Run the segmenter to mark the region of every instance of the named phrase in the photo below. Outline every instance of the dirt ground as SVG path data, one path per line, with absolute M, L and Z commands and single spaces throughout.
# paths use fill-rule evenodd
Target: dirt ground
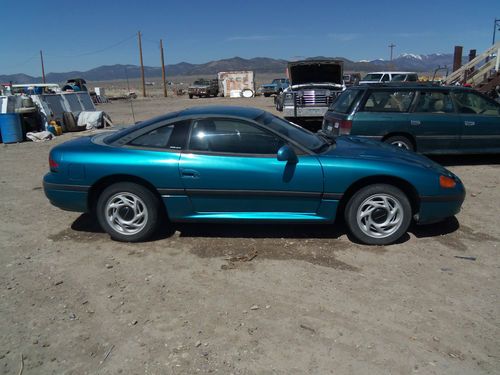
M 0 282 L 0 374 L 26 374 L 322 374 L 500 374 L 499 242 L 500 160 L 499 156 L 437 158 L 463 179 L 468 192 L 462 211 L 455 220 L 430 226 L 412 228 L 402 243 L 386 247 L 368 247 L 350 243 L 343 226 L 265 225 L 183 225 L 142 245 L 112 242 L 91 216 L 62 211 L 50 205 L 42 190 L 42 178 L 48 169 L 48 152 L 54 145 L 83 134 L 66 134 L 50 142 L 0 145 Z M 167 111 L 211 103 L 248 105 L 273 110 L 271 98 L 235 99 L 194 99 L 171 97 L 134 100 L 133 106 L 136 122 Z M 130 102 L 117 102 L 98 106 L 109 113 L 116 124 L 132 123 Z

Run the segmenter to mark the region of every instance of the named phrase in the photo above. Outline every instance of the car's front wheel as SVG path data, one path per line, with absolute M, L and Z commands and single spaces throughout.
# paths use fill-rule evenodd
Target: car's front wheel
M 102 228 L 115 240 L 125 242 L 137 242 L 146 240 L 153 234 L 157 227 L 159 212 L 158 210 L 159 204 L 157 197 L 148 189 L 141 185 L 128 182 L 122 182 L 108 186 L 100 195 L 97 202 L 96 212 L 97 217 Z
M 388 245 L 398 240 L 402 235 L 406 233 L 411 221 L 412 212 L 410 203 L 407 196 L 399 189 L 391 185 L 383 184 L 373 184 L 365 187 L 356 192 L 350 199 L 346 206 L 345 213 L 345 220 L 349 230 L 356 240 L 369 245 Z

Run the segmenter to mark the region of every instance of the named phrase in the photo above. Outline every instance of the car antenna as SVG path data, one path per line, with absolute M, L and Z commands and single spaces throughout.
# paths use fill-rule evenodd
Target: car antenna
M 135 124 L 136 120 L 135 121 L 135 117 L 132 100 L 130 97 L 130 91 L 129 80 L 127 68 L 126 66 L 124 67 L 125 71 L 126 79 L 127 83 L 127 87 L 128 93 L 131 109 L 131 111 L 133 119 L 133 124 Z

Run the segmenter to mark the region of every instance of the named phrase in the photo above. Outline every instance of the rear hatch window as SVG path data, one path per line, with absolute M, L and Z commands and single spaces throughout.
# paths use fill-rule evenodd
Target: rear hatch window
M 350 113 L 354 105 L 362 94 L 363 90 L 357 89 L 348 90 L 344 91 L 330 107 L 330 110 L 336 112 L 344 114 Z

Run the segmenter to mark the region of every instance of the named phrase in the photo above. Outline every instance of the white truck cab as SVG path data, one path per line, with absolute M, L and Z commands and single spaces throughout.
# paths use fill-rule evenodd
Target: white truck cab
M 403 72 L 399 71 L 393 72 L 386 71 L 384 72 L 371 72 L 366 74 L 359 82 L 359 84 L 381 83 L 390 82 L 418 82 L 418 74 L 415 72 Z

